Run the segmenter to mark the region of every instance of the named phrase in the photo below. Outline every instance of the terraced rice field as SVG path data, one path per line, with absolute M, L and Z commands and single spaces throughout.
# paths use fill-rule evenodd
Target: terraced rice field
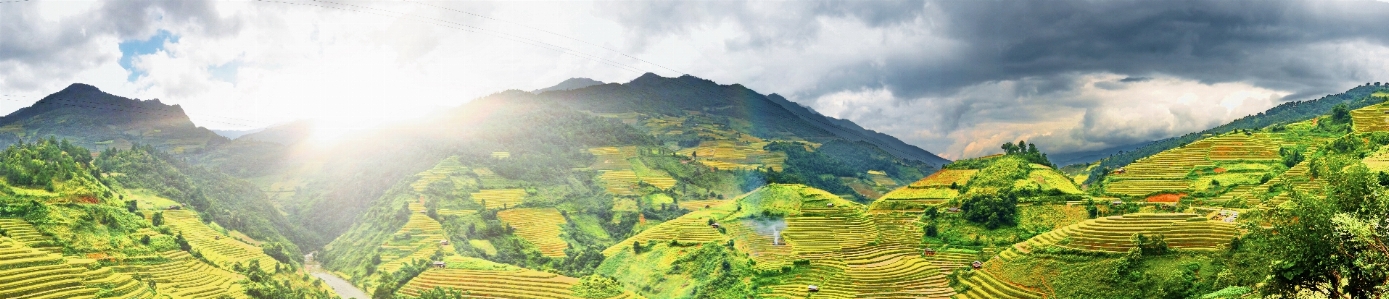
M 1043 295 L 1020 286 L 997 279 L 994 275 L 988 271 L 973 271 L 973 275 L 961 282 L 968 286 L 968 290 L 954 297 L 957 299 L 1040 299 L 1045 298 Z
M 760 168 L 765 168 L 779 171 L 783 168 L 786 157 L 784 153 L 767 151 L 763 149 L 768 143 L 764 142 L 740 142 L 727 139 L 714 138 L 718 140 L 702 142 L 699 146 L 680 150 L 676 153 L 685 156 L 692 157 L 707 166 L 719 169 L 743 169 L 748 170 Z
M 867 171 L 867 173 L 872 182 L 878 185 L 883 186 L 890 187 L 894 187 L 899 184 L 885 173 L 886 172 L 874 170 Z
M 622 250 L 631 250 L 633 242 L 648 242 L 648 240 L 654 240 L 658 242 L 666 242 L 674 240 L 684 244 L 689 244 L 715 242 L 721 242 L 727 239 L 724 235 L 720 234 L 718 230 L 708 225 L 708 218 L 718 219 L 730 212 L 726 207 L 722 209 L 709 209 L 692 212 L 686 215 L 657 225 L 647 229 L 630 238 L 603 250 L 604 255 L 611 256 Z
M 608 192 L 616 195 L 631 196 L 638 195 L 637 188 L 639 182 L 643 182 L 661 189 L 668 189 L 672 188 L 676 185 L 677 181 L 664 171 L 649 169 L 642 165 L 639 163 L 629 163 L 630 169 L 604 171 L 598 176 L 605 183 L 605 188 Z
M 733 240 L 736 249 L 740 252 L 748 253 L 755 262 L 757 268 L 767 270 L 777 270 L 784 266 L 791 266 L 796 257 L 792 246 L 783 242 L 774 245 L 774 235 L 767 231 L 760 232 L 753 224 L 746 224 L 741 221 L 726 221 L 720 223 L 725 229 L 729 238 Z
M 441 249 L 440 240 L 447 240 L 443 233 L 442 225 L 426 215 L 424 206 L 417 202 L 411 202 L 409 206 L 411 213 L 409 219 L 405 225 L 393 235 L 391 240 L 381 246 L 381 257 L 384 262 L 379 266 L 380 270 L 388 273 L 396 271 L 408 263 L 418 260 L 427 260 Z M 397 239 L 409 236 L 403 240 Z
M 679 202 L 678 206 L 686 210 L 695 211 L 704 209 L 717 207 L 728 204 L 734 203 L 737 201 L 731 200 L 709 199 L 711 200 L 688 200 Z
M 596 157 L 595 163 L 589 167 L 596 170 L 618 170 L 629 169 L 631 165 L 627 159 L 637 157 L 637 146 L 627 146 L 623 147 L 606 147 L 592 148 L 587 150 Z
M 1034 187 L 1043 190 L 1057 190 L 1066 194 L 1079 194 L 1083 193 L 1070 178 L 1059 172 L 1046 168 L 1034 169 L 1030 174 L 1028 178 L 1015 182 L 1015 187 L 1022 188 Z
M 1173 149 L 1139 160 L 1124 167 L 1125 172 L 1113 174 L 1107 177 L 1106 193 L 1133 196 L 1141 196 L 1160 191 L 1168 191 L 1179 192 L 1188 191 L 1191 187 L 1185 176 L 1195 167 L 1215 167 L 1217 161 L 1266 161 L 1274 164 L 1279 158 L 1278 149 L 1286 143 L 1280 135 L 1271 133 L 1255 133 L 1249 136 L 1238 132 L 1203 139 L 1179 148 Z
M 1057 246 L 1071 249 L 1120 253 L 1128 251 L 1133 245 L 1131 239 L 1134 234 L 1142 234 L 1150 236 L 1163 235 L 1169 247 L 1184 249 L 1215 249 L 1227 245 L 1232 238 L 1240 233 L 1237 227 L 1233 224 L 1208 220 L 1200 215 L 1188 213 L 1137 213 L 1093 219 L 1056 230 L 1037 236 L 1010 249 L 1025 252 L 1045 246 Z
M 514 188 L 520 185 L 523 182 L 514 181 L 498 175 L 494 172 L 487 168 L 475 168 L 471 170 L 475 175 L 477 177 L 480 188 L 491 189 L 499 189 Z
M 488 209 L 500 209 L 513 207 L 523 202 L 525 197 L 527 196 L 527 192 L 523 189 L 485 189 L 471 194 L 472 200 L 481 204 Z
M 52 299 L 65 298 L 94 298 L 97 292 L 105 291 L 110 294 L 105 298 L 138 299 L 153 298 L 155 294 L 144 284 L 133 279 L 129 275 L 113 272 L 111 268 L 99 267 L 92 260 L 78 259 L 66 259 L 59 255 L 26 246 L 24 242 L 5 237 L 0 237 L 0 298 Z
M 924 188 L 939 187 L 948 187 L 954 184 L 963 186 L 969 182 L 969 180 L 980 170 L 974 169 L 960 170 L 948 169 L 944 169 L 909 185 L 912 187 Z
M 800 208 L 803 214 L 799 215 L 786 217 L 787 229 L 782 234 L 783 239 L 789 244 L 793 245 L 797 254 L 808 254 L 840 251 L 849 248 L 862 247 L 873 241 L 877 240 L 878 231 L 871 218 L 861 212 L 858 206 L 840 205 L 829 207 L 819 204 L 807 203 Z
M 1305 161 L 1296 165 L 1265 183 L 1252 187 L 1246 188 L 1242 186 L 1235 189 L 1218 198 L 1217 201 L 1227 201 L 1234 200 L 1267 207 L 1273 207 L 1290 199 L 1291 193 L 1285 191 L 1266 201 L 1261 200 L 1259 196 L 1273 186 L 1286 183 L 1291 185 L 1294 189 L 1303 194 L 1317 195 L 1324 184 L 1318 180 L 1313 180 L 1310 176 L 1309 162 Z
M 959 196 L 959 190 L 949 188 L 953 185 L 964 186 L 979 170 L 961 170 L 945 169 L 912 183 L 907 186 L 896 189 L 882 196 L 879 200 L 906 202 L 924 205 L 932 205 L 944 202 Z
M 1366 132 L 1389 131 L 1389 107 L 1384 104 L 1376 104 L 1351 111 L 1352 119 L 1352 127 L 1355 132 Z
M 522 269 L 514 270 L 499 270 L 445 269 L 432 268 L 422 273 L 403 286 L 399 293 L 410 296 L 417 296 L 424 291 L 436 288 L 454 289 L 463 292 L 466 298 L 512 298 L 516 299 L 539 298 L 556 298 L 579 299 L 572 294 L 571 287 L 577 283 L 578 279 L 550 273 Z M 613 298 L 640 298 L 629 292 Z
M 224 267 L 229 267 L 235 263 L 247 264 L 252 260 L 257 260 L 262 269 L 269 271 L 274 269 L 277 261 L 263 253 L 262 249 L 254 245 L 241 242 L 228 236 L 223 235 L 201 222 L 194 212 L 186 210 L 169 210 L 163 212 L 167 224 L 175 231 L 184 235 L 193 249 L 199 251 L 207 259 Z
M 515 234 L 530 242 L 536 246 L 544 256 L 555 257 L 566 257 L 564 250 L 568 247 L 568 243 L 561 238 L 561 227 L 568 224 L 559 211 L 553 208 L 525 208 L 505 210 L 497 213 L 497 218 L 515 228 Z
M 938 249 L 934 255 L 922 257 L 935 264 L 943 275 L 949 274 L 957 269 L 970 268 L 973 261 L 980 260 L 980 252 L 974 250 L 962 249 Z
M 31 224 L 21 219 L 13 218 L 0 218 L 0 229 L 4 229 L 10 238 L 22 243 L 28 247 L 51 253 L 60 254 L 63 249 L 56 244 L 51 237 L 44 235 L 40 232 Z
M 228 298 L 248 298 L 242 286 L 237 282 L 244 279 L 244 276 L 220 269 L 202 262 L 183 251 L 171 251 L 160 254 L 170 262 L 151 265 L 131 265 L 115 267 L 118 271 L 128 273 L 134 272 L 156 282 L 156 288 L 159 294 L 169 295 L 175 298 Z
M 960 193 L 958 190 L 946 188 L 926 188 L 904 187 L 892 191 L 882 197 L 881 200 L 923 200 L 933 204 L 946 201 L 958 197 Z
M 896 245 L 876 245 L 844 249 L 831 253 L 806 255 L 811 261 L 810 271 L 792 277 L 779 284 L 767 287 L 772 291 L 764 298 L 812 298 L 948 298 L 956 293 L 948 286 L 944 275 L 937 271 L 937 266 L 920 257 L 915 247 Z M 821 287 L 820 291 L 812 295 L 804 289 L 810 283 Z
M 441 161 L 432 168 L 421 173 L 417 174 L 417 180 L 410 185 L 415 192 L 424 192 L 428 185 L 437 181 L 447 179 L 451 176 L 471 172 L 468 168 L 461 164 L 456 156 L 451 156 Z

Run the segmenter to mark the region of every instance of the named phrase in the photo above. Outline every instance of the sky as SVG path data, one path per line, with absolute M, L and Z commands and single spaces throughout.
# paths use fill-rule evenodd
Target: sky
M 997 153 L 999 143 L 1026 140 L 1051 153 L 1097 150 L 1175 136 L 1212 127 L 1289 101 L 1308 100 L 1389 78 L 1389 2 L 1353 1 L 557 1 L 145 0 L 108 1 L 0 0 L 0 112 L 8 113 L 78 81 L 117 95 L 181 105 L 197 125 L 220 130 L 253 129 L 297 119 L 314 119 L 343 133 L 405 119 L 504 90 L 544 88 L 574 76 L 623 83 L 649 72 L 668 77 L 688 74 L 724 84 L 741 84 L 765 94 L 775 93 L 832 117 L 844 118 L 951 159 Z

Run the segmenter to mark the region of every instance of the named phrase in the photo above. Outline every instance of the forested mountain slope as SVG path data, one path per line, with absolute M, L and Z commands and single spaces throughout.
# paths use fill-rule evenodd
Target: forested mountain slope
M 205 128 L 195 126 L 177 105 L 167 105 L 155 100 L 135 100 L 108 94 L 90 85 L 75 83 L 60 91 L 45 97 L 33 104 L 0 118 L 0 145 L 14 144 L 20 140 L 31 141 L 50 136 L 66 139 L 75 144 L 92 149 L 119 148 L 128 148 L 133 144 L 148 144 L 161 150 L 177 153 L 198 153 L 229 140 Z

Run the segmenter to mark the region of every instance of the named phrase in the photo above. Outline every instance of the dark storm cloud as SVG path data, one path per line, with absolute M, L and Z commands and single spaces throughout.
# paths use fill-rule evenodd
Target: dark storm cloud
M 1281 97 L 1258 99 L 1262 102 L 1306 100 L 1370 81 L 1385 81 L 1382 54 L 1389 40 L 1389 3 L 1370 1 L 951 1 L 918 2 L 828 1 L 804 5 L 771 5 L 759 2 L 650 2 L 614 11 L 614 18 L 643 40 L 732 24 L 747 35 L 726 40 L 728 52 L 782 53 L 799 51 L 816 40 L 839 40 L 844 36 L 828 36 L 825 19 L 850 19 L 889 34 L 882 43 L 901 42 L 894 51 L 868 52 L 856 61 L 806 61 L 838 66 L 820 73 L 819 79 L 796 90 L 775 90 L 803 102 L 849 91 L 886 88 L 898 102 L 887 106 L 852 110 L 857 114 L 839 115 L 862 123 L 882 123 L 888 129 L 893 123 L 916 122 L 936 139 L 916 139 L 916 143 L 931 151 L 969 141 L 939 137 L 991 125 L 1049 121 L 1059 111 L 1072 111 L 1078 129 L 1051 135 L 1055 151 L 1071 151 L 1121 145 L 1177 135 L 1228 121 L 1243 115 L 1224 115 L 1205 110 L 1247 111 L 1246 103 L 1203 103 L 1200 109 L 1153 107 L 1169 121 L 1146 123 L 1123 122 L 1123 109 L 1114 108 L 1114 101 L 1147 100 L 1142 98 L 1097 98 L 1086 93 L 1120 92 L 1136 88 L 1192 88 L 1164 78 L 1190 81 L 1211 86 L 1230 82 L 1280 92 Z M 891 109 L 928 109 L 893 118 Z M 1114 74 L 1120 77 L 1094 82 L 1090 74 Z M 1204 101 L 1222 101 L 1224 96 L 1208 90 Z M 912 130 L 889 132 L 911 141 Z M 997 135 L 1024 136 L 1028 132 L 1008 130 Z M 930 124 L 918 119 L 923 115 L 933 115 Z M 695 13 L 671 18 L 671 13 Z
M 1308 46 L 1329 42 L 1357 40 L 1384 45 L 1389 38 L 1389 3 L 1367 2 L 1213 1 L 933 1 L 943 13 L 946 35 L 963 42 L 967 47 L 955 64 L 921 68 L 906 62 L 900 68 L 889 68 L 885 83 L 898 94 L 906 97 L 953 92 L 960 87 L 988 81 L 1007 80 L 1069 72 L 1105 72 L 1134 75 L 1165 74 L 1206 82 L 1246 81 L 1260 86 L 1285 90 L 1327 92 L 1343 88 L 1335 84 L 1353 80 L 1370 80 L 1361 74 L 1336 70 L 1334 53 L 1319 53 Z

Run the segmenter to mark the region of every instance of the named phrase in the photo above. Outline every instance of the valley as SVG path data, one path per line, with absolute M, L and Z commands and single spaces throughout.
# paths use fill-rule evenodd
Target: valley
M 1262 290 L 1299 289 L 1292 281 L 1306 264 L 1269 268 L 1274 259 L 1300 258 L 1286 247 L 1320 240 L 1301 223 L 1332 223 L 1354 206 L 1344 199 L 1381 202 L 1389 157 L 1389 122 L 1383 116 L 1389 89 L 1368 85 L 1352 90 L 1361 108 L 1340 104 L 1303 119 L 1207 134 L 1113 168 L 1107 161 L 1060 167 L 1026 141 L 1001 144 L 1003 153 L 942 163 L 893 148 L 895 143 L 825 120 L 809 125 L 811 115 L 737 86 L 715 85 L 733 96 L 710 99 L 672 91 L 654 98 L 628 98 L 668 84 L 700 84 L 697 78 L 645 76 L 629 82 L 536 92 L 504 92 L 410 123 L 388 128 L 326 150 L 307 146 L 302 123 L 269 129 L 194 150 L 133 143 L 129 146 L 73 143 L 91 137 L 59 135 L 13 143 L 0 158 L 0 257 L 0 297 L 12 298 L 930 298 L 1248 298 Z M 59 93 L 107 97 L 81 86 Z M 1358 262 L 1376 262 L 1377 254 L 1360 252 Z

